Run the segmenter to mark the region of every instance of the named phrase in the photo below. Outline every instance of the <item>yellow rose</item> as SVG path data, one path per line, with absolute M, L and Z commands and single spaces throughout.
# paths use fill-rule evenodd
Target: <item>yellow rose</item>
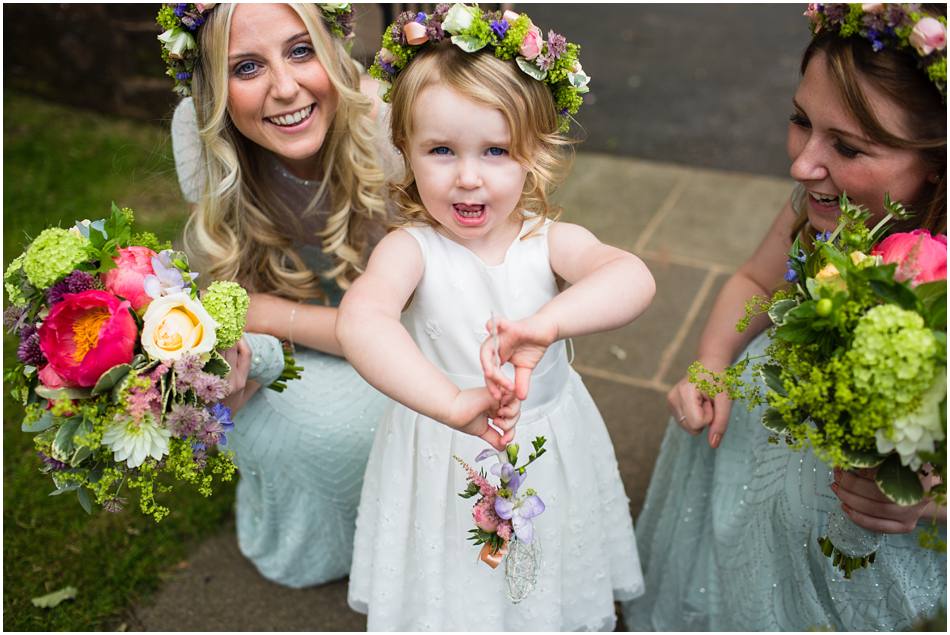
M 818 284 L 831 286 L 842 289 L 845 287 L 844 282 L 841 278 L 839 270 L 832 264 L 828 263 L 815 275 L 815 279 Z
M 211 317 L 200 303 L 194 300 L 186 293 L 181 292 L 155 299 L 149 304 L 143 318 L 144 322 L 141 339 L 143 348 L 152 359 L 167 360 L 179 359 L 184 354 L 198 355 L 211 352 L 216 342 L 216 334 L 217 322 Z

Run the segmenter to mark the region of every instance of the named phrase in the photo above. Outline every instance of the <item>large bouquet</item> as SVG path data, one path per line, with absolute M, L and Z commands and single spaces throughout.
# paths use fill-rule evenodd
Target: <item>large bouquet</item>
M 540 565 L 540 551 L 534 536 L 533 519 L 545 510 L 544 503 L 534 490 L 529 488 L 519 495 L 519 490 L 526 479 L 526 467 L 546 452 L 543 446 L 547 440 L 539 435 L 532 443 L 533 450 L 524 464 L 518 467 L 519 444 L 509 444 L 505 451 L 485 450 L 476 457 L 477 462 L 496 457 L 498 462 L 491 467 L 491 472 L 498 477 L 500 482 L 497 486 L 490 483 L 484 470 L 476 471 L 458 456 L 454 457 L 467 473 L 468 487 L 459 494 L 462 498 L 480 497 L 471 510 L 476 527 L 468 532 L 475 545 L 483 545 L 479 555 L 480 559 L 494 569 L 505 559 L 506 591 L 510 599 L 516 603 L 525 598 L 536 583 Z
M 841 219 L 835 231 L 819 234 L 808 252 L 797 239 L 792 246 L 786 279 L 791 284 L 768 299 L 760 298 L 749 304 L 746 317 L 737 328 L 742 331 L 752 315 L 765 310 L 773 322 L 766 363 L 755 363 L 766 385 L 763 425 L 773 433 L 772 442 L 782 438 L 794 449 L 810 446 L 819 458 L 838 469 L 875 468 L 877 485 L 889 499 L 900 505 L 914 505 L 926 495 L 920 477 L 939 477 L 940 483 L 927 493 L 939 503 L 946 503 L 946 237 L 921 230 L 884 236 L 892 221 L 909 216 L 901 205 L 885 197 L 886 217 L 871 229 L 866 225 L 870 214 L 841 195 Z M 725 390 L 731 398 L 745 398 L 751 406 L 764 402 L 758 383 L 746 384 L 739 377 L 752 360 L 747 357 L 722 373 L 712 373 L 696 362 L 690 369 L 691 380 L 709 396 Z M 873 562 L 874 553 L 856 553 L 854 548 L 842 548 L 834 538 L 821 537 L 819 546 L 849 578 L 853 570 Z M 924 542 L 945 549 L 933 532 L 924 534 Z
M 148 232 L 132 234 L 133 211 L 113 206 L 110 218 L 93 222 L 83 221 L 71 229 L 49 228 L 40 233 L 3 274 L 10 305 L 4 313 L 6 327 L 20 338 L 16 365 L 5 372 L 12 396 L 26 406 L 22 430 L 36 434 L 34 441 L 44 472 L 51 475 L 55 487 L 54 496 L 75 490 L 84 509 L 91 511 L 92 501 L 114 512 L 124 506 L 123 486 L 138 490 L 140 510 L 160 521 L 170 510 L 156 502 L 156 493 L 172 489 L 162 475 L 193 484 L 203 495 L 211 495 L 214 474 L 228 481 L 236 470 L 229 453 L 210 452 L 217 445 L 226 445 L 227 431 L 233 426 L 229 409 L 220 403 L 230 391 L 225 376 L 231 369 L 219 352 L 234 346 L 243 333 L 248 305 L 247 292 L 234 282 L 213 282 L 200 298 L 187 258 Z

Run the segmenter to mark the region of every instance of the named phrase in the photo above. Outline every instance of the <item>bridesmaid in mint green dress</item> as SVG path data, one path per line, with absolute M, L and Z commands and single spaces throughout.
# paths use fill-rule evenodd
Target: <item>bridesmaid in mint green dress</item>
M 185 11 L 199 48 L 193 76 L 177 75 L 179 82 L 195 92 L 178 105 L 172 123 L 172 139 L 180 185 L 193 210 L 185 235 L 185 249 L 209 279 L 234 279 L 253 291 L 245 340 L 229 353 L 235 426 L 228 439 L 240 473 L 236 505 L 239 549 L 267 579 L 292 587 L 305 587 L 344 577 L 349 573 L 356 513 L 365 467 L 377 421 L 388 401 L 365 382 L 342 357 L 334 335 L 336 312 L 344 286 L 358 275 L 370 249 L 384 234 L 385 208 L 379 154 L 387 152 L 373 100 L 362 96 L 359 72 L 331 31 L 348 26 L 339 11 L 315 5 L 220 5 L 193 15 Z M 258 388 L 272 383 L 283 370 L 282 340 L 292 342 L 303 373 L 281 392 Z M 301 15 L 320 28 L 309 31 Z M 377 88 L 368 84 L 361 87 L 374 96 Z
M 724 630 L 728 631 L 817 630 L 905 630 L 945 609 L 947 588 L 946 555 L 918 546 L 918 532 L 935 519 L 946 538 L 946 510 L 928 501 L 905 509 L 887 502 L 867 474 L 834 473 L 809 451 L 795 452 L 781 444 L 768 444 L 768 433 L 760 424 L 764 406 L 749 411 L 745 403 L 731 404 L 723 394 L 709 401 L 684 379 L 668 395 L 672 416 L 636 528 L 647 593 L 623 606 L 624 621 L 631 630 Z M 843 39 L 834 28 L 824 28 L 813 39 L 802 61 L 802 80 L 795 95 L 788 135 L 791 175 L 799 184 L 754 255 L 733 275 L 721 291 L 702 336 L 697 358 L 707 367 L 718 371 L 740 357 L 761 355 L 769 340 L 761 319 L 743 334 L 734 329 L 748 298 L 767 294 L 782 284 L 792 235 L 811 236 L 834 228 L 838 212 L 835 200 L 843 192 L 881 218 L 884 191 L 918 211 L 911 224 L 935 232 L 946 232 L 946 97 L 918 66 L 918 52 L 877 31 L 871 34 L 883 44 L 882 51 L 862 34 Z M 847 580 L 818 549 L 817 537 L 826 533 L 830 511 L 843 510 L 855 525 L 884 535 L 874 563 Z M 867 24 L 900 18 L 906 8 L 884 6 L 881 13 L 865 14 Z M 855 111 L 845 94 L 866 99 L 871 111 Z M 821 5 L 824 11 L 845 13 L 840 5 Z M 749 372 L 744 381 L 760 381 Z

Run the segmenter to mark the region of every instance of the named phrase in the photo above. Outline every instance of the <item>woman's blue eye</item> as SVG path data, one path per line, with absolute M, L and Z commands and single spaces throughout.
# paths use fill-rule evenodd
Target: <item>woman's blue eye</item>
M 248 76 L 254 73 L 257 69 L 257 64 L 253 62 L 248 61 L 240 64 L 236 67 L 234 71 L 236 75 L 241 76 Z
M 495 157 L 504 156 L 508 151 L 503 148 L 495 146 L 487 149 L 488 154 Z
M 295 58 L 301 58 L 309 56 L 312 52 L 312 48 L 308 45 L 301 44 L 294 47 L 291 52 L 291 56 Z
M 439 146 L 432 149 L 431 153 L 438 155 L 447 155 L 451 153 L 451 151 L 448 147 L 444 146 Z

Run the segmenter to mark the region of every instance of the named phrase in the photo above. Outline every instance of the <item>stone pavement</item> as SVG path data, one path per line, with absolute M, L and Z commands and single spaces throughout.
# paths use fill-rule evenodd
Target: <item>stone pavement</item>
M 571 175 L 556 197 L 565 209 L 564 219 L 585 225 L 605 242 L 627 249 L 644 259 L 657 281 L 657 295 L 646 313 L 626 328 L 575 340 L 574 367 L 581 373 L 604 417 L 612 436 L 634 518 L 641 508 L 653 466 L 668 419 L 664 394 L 677 382 L 692 359 L 702 326 L 717 292 L 732 271 L 750 255 L 792 189 L 788 179 L 695 168 L 579 152 Z M 171 570 L 162 588 L 144 605 L 133 608 L 124 625 L 131 630 L 186 631 L 230 630 L 279 631 L 365 631 L 365 617 L 350 610 L 346 603 L 346 580 L 302 590 L 287 589 L 263 579 L 238 551 L 233 524 L 197 548 L 186 562 Z

